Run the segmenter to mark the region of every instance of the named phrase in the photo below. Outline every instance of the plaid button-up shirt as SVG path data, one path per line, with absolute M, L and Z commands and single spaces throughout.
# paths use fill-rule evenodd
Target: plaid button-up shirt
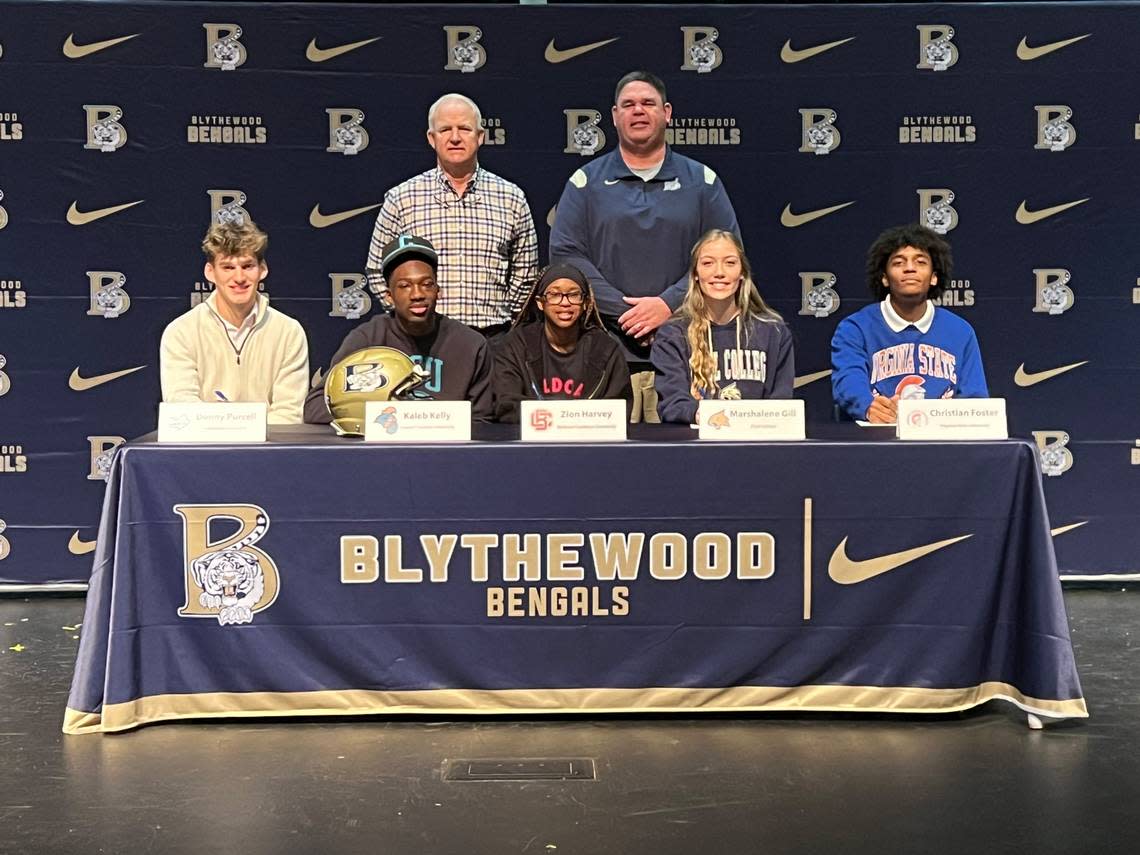
M 525 300 L 527 284 L 536 278 L 538 262 L 537 238 L 531 211 L 521 188 L 478 166 L 462 196 L 458 196 L 439 166 L 401 183 L 388 191 L 376 221 L 366 264 L 368 282 L 375 292 L 387 289 L 379 269 L 384 245 L 403 233 L 428 238 L 440 254 L 437 277 L 440 287 L 438 310 L 444 315 L 476 328 L 509 322 Z

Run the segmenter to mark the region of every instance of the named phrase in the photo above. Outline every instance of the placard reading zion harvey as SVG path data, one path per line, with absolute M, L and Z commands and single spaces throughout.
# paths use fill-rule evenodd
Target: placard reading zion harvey
M 524 401 L 520 401 L 520 433 L 522 441 L 620 441 L 625 439 L 628 423 L 627 404 L 622 400 L 552 401 Z

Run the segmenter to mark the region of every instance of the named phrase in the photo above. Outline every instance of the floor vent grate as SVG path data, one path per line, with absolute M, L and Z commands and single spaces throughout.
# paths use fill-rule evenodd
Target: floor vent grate
M 445 761 L 443 775 L 444 781 L 512 781 L 557 780 L 596 780 L 595 762 L 589 758 L 489 758 L 485 759 L 461 759 Z

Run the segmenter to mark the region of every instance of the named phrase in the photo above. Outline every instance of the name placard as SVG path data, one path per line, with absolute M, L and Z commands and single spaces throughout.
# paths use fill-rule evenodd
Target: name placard
M 988 440 L 1008 438 L 1005 399 L 1001 398 L 971 399 L 936 399 L 898 400 L 897 437 L 904 440 Z
M 471 401 L 381 401 L 366 403 L 364 440 L 370 442 L 418 442 L 471 441 Z
M 628 417 L 625 400 L 601 400 L 573 401 L 520 401 L 520 433 L 522 441 L 625 441 L 627 434 Z
M 224 402 L 198 402 L 170 403 L 164 402 L 159 405 L 157 441 L 161 443 L 241 443 L 264 442 L 266 438 L 267 404 L 263 402 L 252 403 Z
M 803 400 L 703 400 L 698 402 L 698 435 L 700 439 L 721 440 L 784 441 L 805 439 L 805 405 Z

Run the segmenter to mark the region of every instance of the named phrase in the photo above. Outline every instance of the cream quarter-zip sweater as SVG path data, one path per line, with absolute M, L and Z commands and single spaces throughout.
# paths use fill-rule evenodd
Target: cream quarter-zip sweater
M 235 348 L 216 309 L 216 295 L 212 293 L 207 299 L 169 324 L 162 335 L 160 347 L 160 368 L 163 402 L 222 401 L 241 402 L 267 402 L 269 424 L 301 424 L 303 404 L 308 386 L 307 342 L 304 331 L 298 321 L 270 307 L 268 297 L 260 294 L 256 310 L 258 319 L 239 348 Z

